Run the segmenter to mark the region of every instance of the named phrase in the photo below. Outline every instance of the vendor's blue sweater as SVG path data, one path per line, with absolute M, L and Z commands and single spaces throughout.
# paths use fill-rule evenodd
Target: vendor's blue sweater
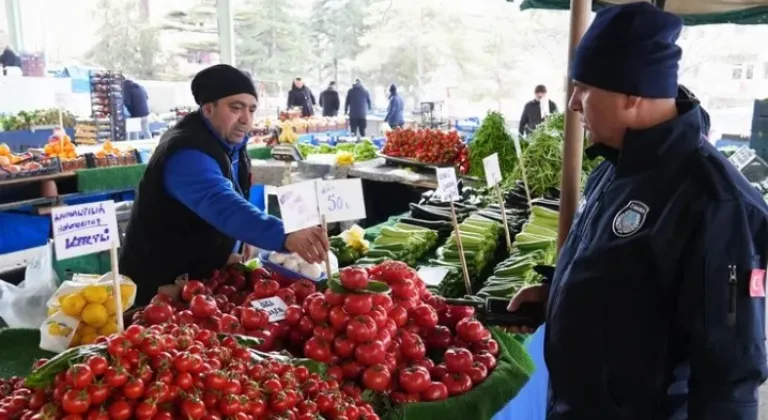
M 192 149 L 181 149 L 169 157 L 164 168 L 164 186 L 172 197 L 182 203 L 221 232 L 238 240 L 265 250 L 284 251 L 285 232 L 282 221 L 261 211 L 244 198 L 229 179 L 225 177 L 215 160 L 203 152 Z M 231 170 L 233 175 L 237 173 L 239 151 L 246 146 L 247 137 L 238 145 L 232 145 L 223 140 L 212 128 L 209 122 L 205 120 L 211 133 L 225 146 L 232 161 Z M 237 243 L 235 250 L 240 249 Z

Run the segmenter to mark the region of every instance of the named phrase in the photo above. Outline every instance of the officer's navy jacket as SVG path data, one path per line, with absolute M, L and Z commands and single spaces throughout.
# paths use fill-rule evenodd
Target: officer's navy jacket
M 596 144 L 588 152 L 606 158 L 589 177 L 584 196 L 558 261 L 551 288 L 546 333 L 545 356 L 552 384 L 548 420 L 654 420 L 658 419 L 725 420 L 757 419 L 757 388 L 767 377 L 765 345 L 765 299 L 759 296 L 764 284 L 768 247 L 768 205 L 752 186 L 701 134 L 702 124 L 699 105 L 679 102 L 679 117 L 653 128 L 627 132 L 621 151 Z

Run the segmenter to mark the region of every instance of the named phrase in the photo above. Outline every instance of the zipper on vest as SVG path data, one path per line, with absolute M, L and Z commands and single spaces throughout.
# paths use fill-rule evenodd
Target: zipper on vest
M 737 273 L 737 265 L 729 265 L 728 294 L 728 317 L 727 322 L 730 327 L 734 327 L 736 323 L 737 289 L 738 284 Z

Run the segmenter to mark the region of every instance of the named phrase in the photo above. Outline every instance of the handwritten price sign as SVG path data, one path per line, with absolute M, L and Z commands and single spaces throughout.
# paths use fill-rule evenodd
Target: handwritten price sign
M 285 302 L 278 297 L 269 298 L 251 301 L 252 307 L 265 311 L 269 316 L 269 322 L 277 322 L 285 319 L 285 313 L 287 306 Z
M 486 180 L 488 186 L 494 186 L 501 182 L 502 178 L 497 152 L 483 159 L 483 163 L 485 176 Z
M 320 224 L 320 215 L 318 211 L 318 197 L 317 195 L 315 181 L 307 181 L 301 183 L 291 184 L 283 186 L 277 188 L 277 195 L 286 234 L 296 231 Z
M 119 235 L 113 200 L 79 205 L 57 207 L 52 209 L 51 213 L 56 254 L 56 259 L 61 260 L 86 255 L 111 249 L 112 242 L 118 240 Z
M 435 169 L 438 183 L 438 193 L 440 198 L 445 201 L 456 201 L 460 200 L 460 197 L 458 189 L 458 184 L 454 167 L 440 167 Z
M 365 219 L 366 217 L 365 203 L 363 193 L 362 184 L 360 179 L 340 179 L 338 180 L 321 180 L 317 181 L 317 194 L 320 213 L 326 217 L 326 222 L 330 223 L 343 221 Z

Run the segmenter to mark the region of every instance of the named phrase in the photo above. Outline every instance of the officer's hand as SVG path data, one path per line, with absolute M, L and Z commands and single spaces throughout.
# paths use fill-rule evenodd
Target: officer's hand
M 526 287 L 520 290 L 511 300 L 507 309 L 510 313 L 520 309 L 521 304 L 526 303 L 545 304 L 545 312 L 548 299 L 550 286 L 547 284 L 541 284 Z M 505 329 L 512 333 L 530 333 L 534 332 L 534 329 L 523 327 L 509 327 Z
M 324 230 L 320 227 L 313 227 L 294 232 L 287 235 L 284 245 L 287 250 L 296 253 L 307 262 L 312 263 L 319 263 L 324 261 L 327 257 L 329 246 L 328 240 Z

